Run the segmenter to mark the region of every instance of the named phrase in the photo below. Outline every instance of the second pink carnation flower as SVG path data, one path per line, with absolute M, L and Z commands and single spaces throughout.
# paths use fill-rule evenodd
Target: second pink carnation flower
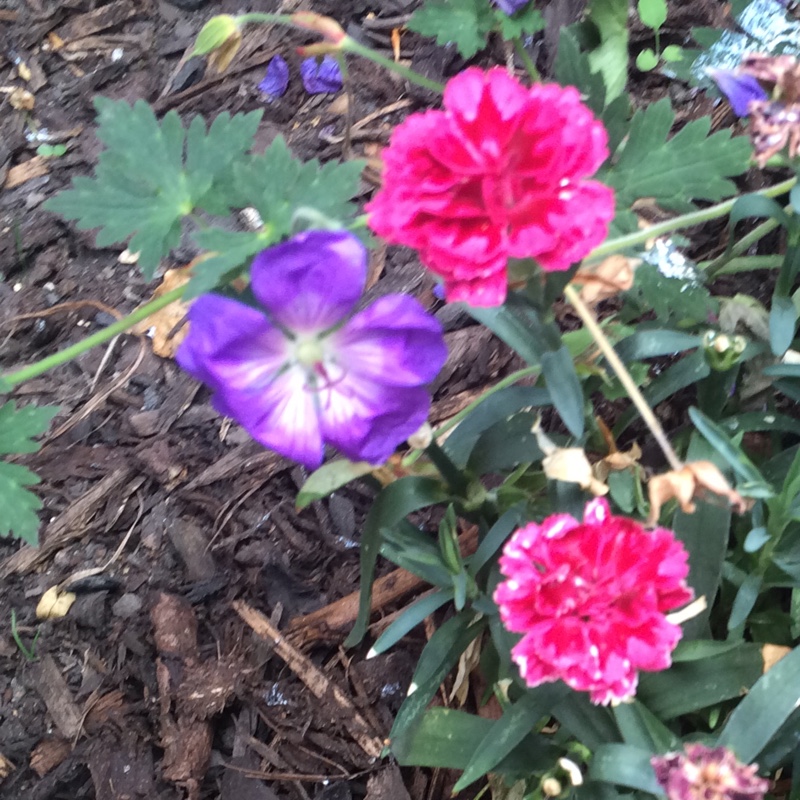
M 389 147 L 384 152 L 383 187 L 367 206 L 371 228 L 386 240 L 416 248 L 424 265 L 443 278 L 447 299 L 479 306 L 497 306 L 505 300 L 507 288 L 506 264 L 509 258 L 535 258 L 545 271 L 565 270 L 604 240 L 615 209 L 612 189 L 589 179 L 608 156 L 606 129 L 581 102 L 576 88 L 541 83 L 527 88 L 499 67 L 486 72 L 472 67 L 449 81 L 444 94 L 444 110 L 411 115 L 395 130 Z

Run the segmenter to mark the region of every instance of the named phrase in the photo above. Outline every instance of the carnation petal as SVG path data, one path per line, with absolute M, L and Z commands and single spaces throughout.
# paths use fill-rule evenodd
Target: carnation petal
M 315 231 L 299 234 L 258 254 L 254 259 L 251 270 L 252 289 L 256 297 L 280 324 L 295 332 L 319 332 L 339 322 L 353 309 L 361 294 L 366 281 L 367 259 L 365 247 L 352 234 L 342 231 Z

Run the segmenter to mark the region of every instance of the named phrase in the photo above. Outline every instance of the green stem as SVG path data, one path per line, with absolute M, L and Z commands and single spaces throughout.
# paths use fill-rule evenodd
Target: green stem
M 341 44 L 341 49 L 346 52 L 363 57 L 387 69 L 424 88 L 440 94 L 445 90 L 443 85 L 381 55 L 372 49 L 361 44 L 347 35 Z
M 720 268 L 712 272 L 710 270 L 708 274 L 712 277 L 729 274 L 734 274 L 756 270 L 780 268 L 784 261 L 784 256 L 778 255 L 764 255 L 762 256 L 745 256 L 732 258 Z
M 15 386 L 32 379 L 79 356 L 93 347 L 107 342 L 171 303 L 181 298 L 185 292 L 187 287 L 183 285 L 164 294 L 135 310 L 126 317 L 67 348 L 20 369 L 0 377 L 0 391 L 5 392 L 11 391 Z
M 237 24 L 241 27 L 248 24 L 281 24 L 293 27 L 299 27 L 294 25 L 291 15 L 281 14 L 252 12 L 244 14 L 235 17 Z
M 599 259 L 622 250 L 643 245 L 649 239 L 671 233 L 677 230 L 694 226 L 729 214 L 738 197 L 703 209 L 676 217 L 654 225 L 642 230 L 606 241 L 595 249 L 586 257 L 586 261 Z M 787 193 L 797 182 L 798 178 L 795 176 L 771 187 L 752 194 L 768 197 L 775 197 Z
M 581 298 L 574 285 L 567 285 L 564 290 L 564 294 L 591 334 L 595 342 L 614 371 L 661 449 L 672 470 L 679 470 L 684 466 L 671 445 L 663 428 L 622 361 L 591 311 Z
M 513 42 L 516 51 L 523 63 L 527 72 L 533 81 L 541 81 L 541 76 L 532 59 L 526 49 L 520 37 L 514 37 Z

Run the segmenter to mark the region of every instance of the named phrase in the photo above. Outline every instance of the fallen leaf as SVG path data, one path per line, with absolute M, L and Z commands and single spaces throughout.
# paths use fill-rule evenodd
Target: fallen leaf
M 764 644 L 761 649 L 763 664 L 763 672 L 766 673 L 779 661 L 792 651 L 790 647 L 768 644 Z
M 28 111 L 33 110 L 35 103 L 35 96 L 29 91 L 21 87 L 18 87 L 9 94 L 9 102 L 12 107 L 17 110 L 23 110 Z
M 36 617 L 39 619 L 56 619 L 63 618 L 67 613 L 69 609 L 76 599 L 76 594 L 69 592 L 60 592 L 58 586 L 52 586 L 43 594 L 36 608 Z
M 631 258 L 617 254 L 608 257 L 599 263 L 582 269 L 575 277 L 576 282 L 581 284 L 580 297 L 588 304 L 593 304 L 609 298 L 629 289 L 633 286 L 635 269 L 642 263 L 641 259 Z
M 173 358 L 178 348 L 188 333 L 188 324 L 181 325 L 188 311 L 188 304 L 177 300 L 150 316 L 134 327 L 133 332 L 147 335 L 151 339 L 153 352 L 160 357 Z M 151 299 L 155 299 L 187 283 L 190 278 L 190 273 L 193 263 L 185 267 L 168 270 L 165 274 L 161 284 L 155 291 Z

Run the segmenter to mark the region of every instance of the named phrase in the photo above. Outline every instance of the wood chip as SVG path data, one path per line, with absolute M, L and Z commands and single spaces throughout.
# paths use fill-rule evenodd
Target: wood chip
M 41 778 L 58 766 L 70 755 L 72 748 L 71 743 L 62 737 L 48 736 L 39 741 L 31 754 L 30 763 L 31 769 Z
M 375 734 L 347 695 L 304 655 L 294 648 L 263 614 L 241 601 L 234 601 L 233 608 L 256 633 L 273 644 L 276 652 L 317 698 L 331 701 L 336 704 L 343 713 L 343 723 L 354 740 L 370 758 L 378 759 L 384 750 L 384 741 Z
M 115 0 L 115 1 L 88 12 L 72 17 L 57 33 L 64 42 L 89 36 L 116 26 L 140 13 L 142 9 L 138 3 L 132 3 L 127 0 Z
M 21 185 L 32 179 L 43 176 L 49 173 L 49 169 L 46 160 L 40 156 L 36 156 L 9 169 L 3 188 L 9 190 Z
M 74 700 L 71 691 L 54 660 L 49 654 L 45 654 L 39 661 L 30 666 L 30 674 L 33 685 L 44 701 L 49 713 L 62 736 L 69 741 L 75 741 L 79 736 L 82 726 L 82 715 L 81 710 Z

